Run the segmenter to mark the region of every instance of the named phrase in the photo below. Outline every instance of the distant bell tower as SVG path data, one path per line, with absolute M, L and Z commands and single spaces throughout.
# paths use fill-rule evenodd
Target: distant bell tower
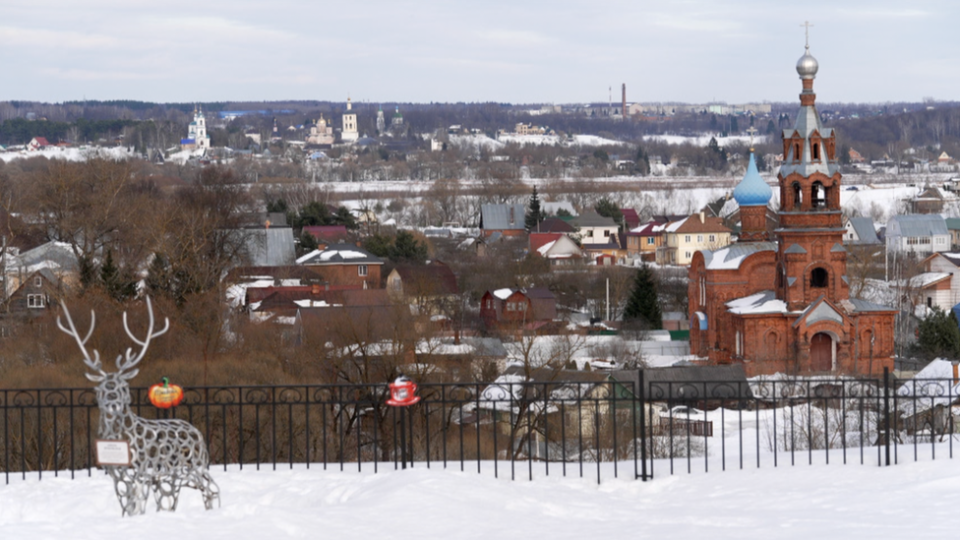
M 381 105 L 378 109 L 376 123 L 376 127 L 378 134 L 382 136 L 385 131 L 385 120 L 383 111 Z
M 846 278 L 846 254 L 842 240 L 844 231 L 840 207 L 841 176 L 836 153 L 836 137 L 833 128 L 824 127 L 815 106 L 814 80 L 818 71 L 818 62 L 810 53 L 808 39 L 804 54 L 798 62 L 796 68 L 802 83 L 800 106 L 794 127 L 783 130 L 782 137 L 784 159 L 778 177 L 780 193 L 780 222 L 776 282 L 777 296 L 786 302 L 789 309 L 801 309 L 822 295 L 832 302 L 846 300 L 849 294 Z
M 342 142 L 351 143 L 356 141 L 359 139 L 359 135 L 357 125 L 357 114 L 352 111 L 352 103 L 349 96 L 346 105 L 346 111 L 342 117 L 342 127 L 341 138 Z

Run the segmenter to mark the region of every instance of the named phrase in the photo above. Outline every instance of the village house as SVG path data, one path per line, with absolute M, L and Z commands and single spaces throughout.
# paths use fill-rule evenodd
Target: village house
M 946 226 L 944 218 L 938 215 L 922 215 L 912 214 L 894 216 L 888 221 L 885 236 L 887 251 L 924 256 L 937 252 L 949 251 L 951 244 L 951 236 Z
M 525 232 L 525 208 L 523 204 L 482 204 L 481 209 L 480 227 L 482 236 L 489 237 L 496 233 L 509 237 L 516 236 L 522 236 Z
M 487 328 L 493 328 L 507 326 L 522 326 L 533 329 L 557 318 L 556 298 L 552 292 L 545 288 L 535 288 L 519 289 L 506 288 L 486 292 L 481 299 L 481 305 L 480 316 Z
M 661 247 L 663 243 L 663 224 L 655 222 L 649 222 L 633 229 L 626 233 L 626 238 L 627 242 L 626 246 L 627 254 L 633 256 L 639 256 L 642 260 L 650 262 L 654 261 L 656 257 L 657 249 Z
M 877 245 L 881 244 L 876 232 L 873 219 L 869 217 L 852 217 L 846 220 L 844 237 L 843 242 L 849 245 Z
M 689 268 L 690 351 L 714 364 L 742 364 L 748 376 L 777 373 L 799 374 L 816 373 L 877 374 L 893 367 L 895 309 L 850 297 L 846 274 L 847 251 L 842 245 L 845 232 L 840 207 L 841 176 L 834 129 L 824 126 L 815 107 L 813 84 L 818 66 L 808 49 L 797 65 L 803 88 L 794 127 L 782 131 L 784 161 L 778 175 L 780 206 L 780 227 L 772 237 L 766 228 L 766 210 L 773 192 L 759 175 L 752 152 L 747 172 L 733 193 L 741 211 L 741 241 L 723 249 L 697 251 Z
M 315 250 L 296 259 L 296 264 L 309 267 L 322 275 L 325 280 L 332 285 L 353 285 L 363 289 L 371 289 L 380 288 L 381 278 L 381 269 L 384 261 L 361 248 L 353 244 L 330 244 L 324 248 Z
M 386 279 L 386 288 L 392 299 L 397 302 L 404 302 L 414 307 L 417 314 L 439 315 L 451 312 L 453 307 L 458 304 L 460 291 L 457 283 L 457 279 L 448 265 L 440 261 L 430 261 L 424 265 L 411 265 L 405 264 L 399 265 L 390 272 Z
M 911 278 L 906 282 L 907 288 L 906 293 L 912 305 L 924 305 L 928 307 L 937 307 L 945 311 L 950 310 L 960 302 L 960 253 L 933 253 L 920 262 L 923 272 Z
M 712 217 L 707 217 L 704 211 L 683 219 L 669 224 L 662 231 L 664 238 L 656 254 L 656 263 L 663 265 L 689 265 L 694 254 L 700 250 L 713 250 L 721 248 L 730 244 L 732 231 L 724 225 L 722 218 Z
M 547 259 L 551 266 L 565 266 L 582 263 L 584 256 L 583 251 L 568 235 L 561 233 L 530 233 L 529 238 L 529 253 Z

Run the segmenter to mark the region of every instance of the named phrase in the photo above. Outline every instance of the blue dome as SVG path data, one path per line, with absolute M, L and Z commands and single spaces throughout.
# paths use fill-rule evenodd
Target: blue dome
M 766 206 L 771 198 L 773 193 L 771 188 L 763 180 L 759 174 L 755 161 L 753 152 L 751 152 L 748 168 L 744 177 L 736 187 L 733 192 L 733 196 L 740 206 Z

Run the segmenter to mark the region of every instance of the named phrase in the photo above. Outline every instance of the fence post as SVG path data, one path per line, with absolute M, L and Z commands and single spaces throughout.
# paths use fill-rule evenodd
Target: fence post
M 644 371 L 641 367 L 638 371 L 638 381 L 639 385 L 637 397 L 639 402 L 641 451 L 640 453 L 641 463 L 641 480 L 646 482 L 648 478 L 647 469 L 647 454 L 646 407 Z
M 889 368 L 885 366 L 883 375 L 884 395 L 884 426 L 885 436 L 884 440 L 885 448 L 885 466 L 890 466 L 890 441 L 891 437 L 890 428 L 890 408 L 889 379 Z

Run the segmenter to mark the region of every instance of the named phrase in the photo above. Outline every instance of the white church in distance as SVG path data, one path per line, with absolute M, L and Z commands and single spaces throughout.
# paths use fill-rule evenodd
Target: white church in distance
M 187 138 L 181 139 L 181 147 L 183 150 L 206 149 L 210 149 L 210 139 L 207 134 L 205 118 L 202 112 L 202 108 L 196 108 L 194 112 L 194 119 L 189 125 Z

